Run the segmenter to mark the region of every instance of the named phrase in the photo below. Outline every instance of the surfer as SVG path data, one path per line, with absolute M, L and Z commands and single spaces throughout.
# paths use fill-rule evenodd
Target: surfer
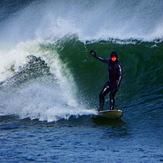
M 111 54 L 109 59 L 107 59 L 97 56 L 95 51 L 91 49 L 90 54 L 93 56 L 103 62 L 107 63 L 108 65 L 109 79 L 104 86 L 99 95 L 99 100 L 100 106 L 98 111 L 102 111 L 104 106 L 105 101 L 104 97 L 110 92 L 110 110 L 113 110 L 114 108 L 115 102 L 114 97 L 118 90 L 119 89 L 122 77 L 122 67 L 119 61 L 118 60 L 118 56 L 117 52 L 113 51 Z

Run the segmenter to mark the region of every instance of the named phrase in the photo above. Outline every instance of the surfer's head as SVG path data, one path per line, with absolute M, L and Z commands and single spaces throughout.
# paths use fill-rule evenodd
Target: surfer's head
M 117 52 L 113 51 L 110 56 L 110 57 L 113 62 L 117 60 L 118 56 Z

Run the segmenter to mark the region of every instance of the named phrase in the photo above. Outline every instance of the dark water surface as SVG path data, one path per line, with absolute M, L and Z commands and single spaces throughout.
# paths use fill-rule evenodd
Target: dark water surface
M 77 118 L 71 118 L 68 120 L 62 120 L 51 123 L 41 122 L 37 120 L 32 121 L 29 119 L 20 120 L 13 116 L 6 116 L 1 118 L 0 132 L 1 150 L 1 162 L 11 161 L 12 162 L 26 162 L 30 161 L 37 162 L 104 162 L 162 162 L 162 136 L 161 125 L 157 125 L 158 117 L 151 117 L 135 121 L 138 123 L 135 123 L 130 120 L 125 119 L 126 123 L 122 120 L 112 120 L 95 118 L 88 116 Z

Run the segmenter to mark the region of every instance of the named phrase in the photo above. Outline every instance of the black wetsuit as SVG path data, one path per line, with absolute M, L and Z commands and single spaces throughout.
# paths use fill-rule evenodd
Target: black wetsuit
M 119 88 L 121 82 L 122 76 L 122 67 L 119 61 L 117 60 L 113 62 L 111 59 L 105 59 L 101 57 L 96 56 L 96 54 L 94 55 L 92 55 L 96 58 L 108 64 L 109 80 L 107 82 L 104 86 L 99 95 L 99 100 L 100 106 L 99 111 L 102 110 L 103 110 L 104 105 L 105 101 L 104 97 L 106 97 L 104 96 L 110 92 L 110 109 L 113 110 L 114 108 L 114 106 L 115 102 L 114 97 Z

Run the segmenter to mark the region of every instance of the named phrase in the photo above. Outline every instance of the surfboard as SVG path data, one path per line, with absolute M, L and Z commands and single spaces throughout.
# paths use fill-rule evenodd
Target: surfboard
M 120 109 L 116 110 L 108 110 L 98 111 L 98 116 L 101 116 L 109 118 L 120 118 L 124 115 L 123 114 L 122 110 L 118 110 Z

